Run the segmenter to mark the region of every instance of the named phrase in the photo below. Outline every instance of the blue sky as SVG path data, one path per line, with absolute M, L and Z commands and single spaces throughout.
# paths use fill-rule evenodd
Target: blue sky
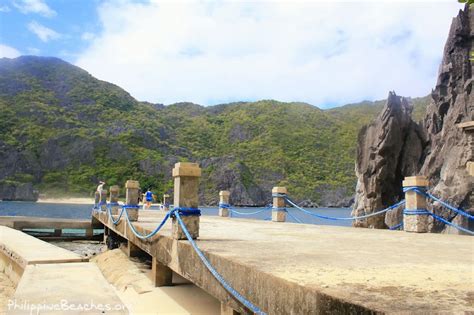
M 453 0 L 441 1 L 287 1 L 183 1 L 15 0 L 0 0 L 0 57 L 12 58 L 21 55 L 57 56 L 81 67 L 100 79 L 118 84 L 140 100 L 167 104 L 180 101 L 190 101 L 206 105 L 234 101 L 266 99 L 307 102 L 320 107 L 330 107 L 358 101 L 385 98 L 389 90 L 395 90 L 398 94 L 415 97 L 427 95 L 434 86 L 439 63 L 451 20 L 463 6 Z

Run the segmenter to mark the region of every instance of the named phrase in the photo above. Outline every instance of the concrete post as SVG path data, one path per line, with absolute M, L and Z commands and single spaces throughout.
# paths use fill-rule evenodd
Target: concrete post
M 272 221 L 275 222 L 285 222 L 286 220 L 286 202 L 283 196 L 282 197 L 274 196 L 277 195 L 286 195 L 287 191 L 286 187 L 273 187 L 272 191 L 272 195 L 274 195 L 273 200 L 272 217 Z
M 408 232 L 424 233 L 428 232 L 429 216 L 425 214 L 409 214 L 410 212 L 415 210 L 420 211 L 426 210 L 426 197 L 413 191 L 407 191 L 405 194 L 405 201 L 406 199 L 405 210 L 409 213 L 404 213 L 403 220 L 404 230 Z M 429 186 L 429 182 L 425 176 L 414 176 L 410 177 L 406 177 L 403 183 L 403 187 L 417 187 L 421 190 L 425 189 Z
M 107 211 L 107 190 L 102 190 L 100 193 L 100 207 L 101 211 Z
M 143 252 L 140 247 L 137 246 L 129 240 L 127 240 L 126 246 L 123 246 L 122 249 L 128 257 L 137 257 L 143 255 Z
M 156 287 L 167 286 L 171 286 L 172 284 L 172 270 L 168 267 L 160 262 L 154 257 L 152 257 L 152 280 L 154 284 Z
M 166 194 L 164 194 L 163 197 L 163 207 L 162 207 L 164 211 L 168 212 L 169 210 L 169 201 L 170 195 Z
M 220 315 L 241 315 L 241 313 L 233 309 L 229 306 L 224 303 L 221 302 L 221 310 Z
M 97 209 L 99 209 L 99 205 L 101 196 L 99 192 L 97 191 L 95 192 L 94 201 L 94 207 Z
M 201 175 L 201 170 L 197 163 L 182 163 L 176 163 L 172 173 L 174 180 L 174 207 L 178 208 L 182 207 L 187 208 L 198 208 L 198 194 L 199 178 Z M 188 216 L 181 216 L 182 220 L 193 239 L 196 239 L 199 235 L 199 227 L 200 217 L 197 215 L 190 215 Z M 187 239 L 179 224 L 177 218 L 173 218 L 172 223 L 172 235 L 175 240 Z
M 229 200 L 230 192 L 228 191 L 220 191 L 219 194 L 220 199 L 219 202 L 219 216 L 224 217 L 229 217 L 230 211 L 228 208 L 224 207 L 221 206 L 224 205 L 229 205 Z
M 139 182 L 134 180 L 127 180 L 126 185 L 125 183 L 126 193 L 126 205 L 130 206 L 131 205 L 138 205 L 139 199 Z M 130 220 L 131 221 L 137 221 L 138 219 L 138 208 L 135 209 L 129 208 L 127 210 Z
M 119 195 L 119 186 L 115 185 L 110 187 L 110 197 L 111 211 L 112 215 L 118 215 L 119 213 L 118 199 Z

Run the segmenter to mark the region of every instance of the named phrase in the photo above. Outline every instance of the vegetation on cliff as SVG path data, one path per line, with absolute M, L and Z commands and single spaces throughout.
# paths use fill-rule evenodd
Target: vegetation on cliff
M 53 191 L 69 195 L 90 193 L 99 179 L 104 179 L 109 184 L 122 184 L 129 178 L 139 179 L 143 188 L 150 186 L 157 192 L 164 192 L 172 187 L 170 174 L 173 164 L 178 161 L 196 161 L 203 165 L 202 203 L 216 202 L 218 189 L 234 189 L 233 203 L 261 204 L 269 200 L 271 186 L 284 184 L 298 200 L 309 199 L 315 203 L 330 204 L 335 199 L 351 198 L 355 185 L 354 164 L 357 134 L 360 127 L 374 119 L 383 107 L 384 101 L 353 104 L 330 110 L 322 110 L 306 103 L 284 103 L 272 100 L 236 103 L 205 107 L 190 103 L 182 103 L 166 106 L 137 101 L 119 87 L 96 79 L 83 70 L 58 59 L 31 56 L 0 60 L 0 157 L 3 161 L 0 166 L 0 183 L 32 183 L 42 192 Z M 421 117 L 428 101 L 428 97 L 415 100 L 415 117 Z

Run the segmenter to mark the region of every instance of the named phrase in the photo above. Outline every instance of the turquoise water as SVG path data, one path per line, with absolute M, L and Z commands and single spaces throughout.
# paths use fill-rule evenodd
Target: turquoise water
M 64 204 L 35 203 L 33 202 L 14 202 L 4 201 L 0 203 L 0 216 L 28 216 L 75 219 L 90 219 L 92 205 Z M 310 224 L 327 225 L 350 226 L 352 221 L 334 221 L 318 219 L 303 213 L 295 208 L 288 208 L 288 211 L 302 222 Z M 309 210 L 316 213 L 328 216 L 339 217 L 350 217 L 351 208 L 314 208 Z M 240 218 L 248 218 L 260 220 L 268 220 L 271 216 L 271 210 L 266 210 L 257 214 L 247 216 L 235 214 L 233 217 Z M 218 207 L 201 207 L 202 215 L 218 216 Z M 265 208 L 234 208 L 240 212 L 255 212 Z M 291 216 L 287 216 L 287 222 L 296 222 Z M 154 206 L 150 209 L 159 211 L 159 208 Z

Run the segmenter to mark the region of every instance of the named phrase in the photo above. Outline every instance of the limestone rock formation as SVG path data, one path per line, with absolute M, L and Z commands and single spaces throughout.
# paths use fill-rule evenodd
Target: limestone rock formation
M 419 126 L 411 120 L 412 106 L 408 99 L 398 96 L 394 92 L 390 92 L 384 109 L 375 121 L 361 130 L 359 134 L 358 141 L 356 172 L 358 179 L 353 215 L 359 216 L 375 212 L 395 203 L 403 198 L 401 182 L 406 174 L 416 174 L 420 167 L 419 158 L 421 157 L 425 141 L 424 140 Z M 385 227 L 384 216 L 380 215 L 369 219 L 355 222 L 355 226 L 379 228 Z
M 404 177 L 414 175 L 426 175 L 430 182 L 430 192 L 458 207 L 468 210 L 473 208 L 472 199 L 473 180 L 466 170 L 466 163 L 473 160 L 472 148 L 468 142 L 468 136 L 458 127 L 459 123 L 474 120 L 474 100 L 472 95 L 474 62 L 469 60 L 470 51 L 474 49 L 474 10 L 467 5 L 453 20 L 445 48 L 436 86 L 432 93 L 432 101 L 421 124 L 414 123 L 410 116 L 411 112 L 409 102 L 391 93 L 384 112 L 370 125 L 362 129 L 359 135 L 359 143 L 356 167 L 358 182 L 353 215 L 360 215 L 380 210 L 403 198 L 401 185 Z M 356 226 L 383 228 L 394 225 L 400 221 L 401 213 L 398 209 L 385 217 L 381 215 L 367 221 L 355 222 Z M 460 224 L 461 219 L 435 202 L 432 211 Z M 432 222 L 430 230 L 437 233 L 445 228 L 444 223 Z
M 432 93 L 433 102 L 428 106 L 426 116 L 423 123 L 429 144 L 424 153 L 425 157 L 421 173 L 429 178 L 431 187 L 430 191 L 434 194 L 465 210 L 472 209 L 473 205 L 471 199 L 473 179 L 466 171 L 466 163 L 473 160 L 472 148 L 468 142 L 468 136 L 456 125 L 463 122 L 474 120 L 473 74 L 474 62 L 469 60 L 470 52 L 474 50 L 474 8 L 467 6 L 453 20 L 445 48 L 436 86 Z M 446 218 L 452 218 L 455 214 L 441 208 L 439 204 L 434 204 L 434 212 Z M 443 224 L 437 221 L 431 227 L 431 231 L 439 231 L 444 228 Z

